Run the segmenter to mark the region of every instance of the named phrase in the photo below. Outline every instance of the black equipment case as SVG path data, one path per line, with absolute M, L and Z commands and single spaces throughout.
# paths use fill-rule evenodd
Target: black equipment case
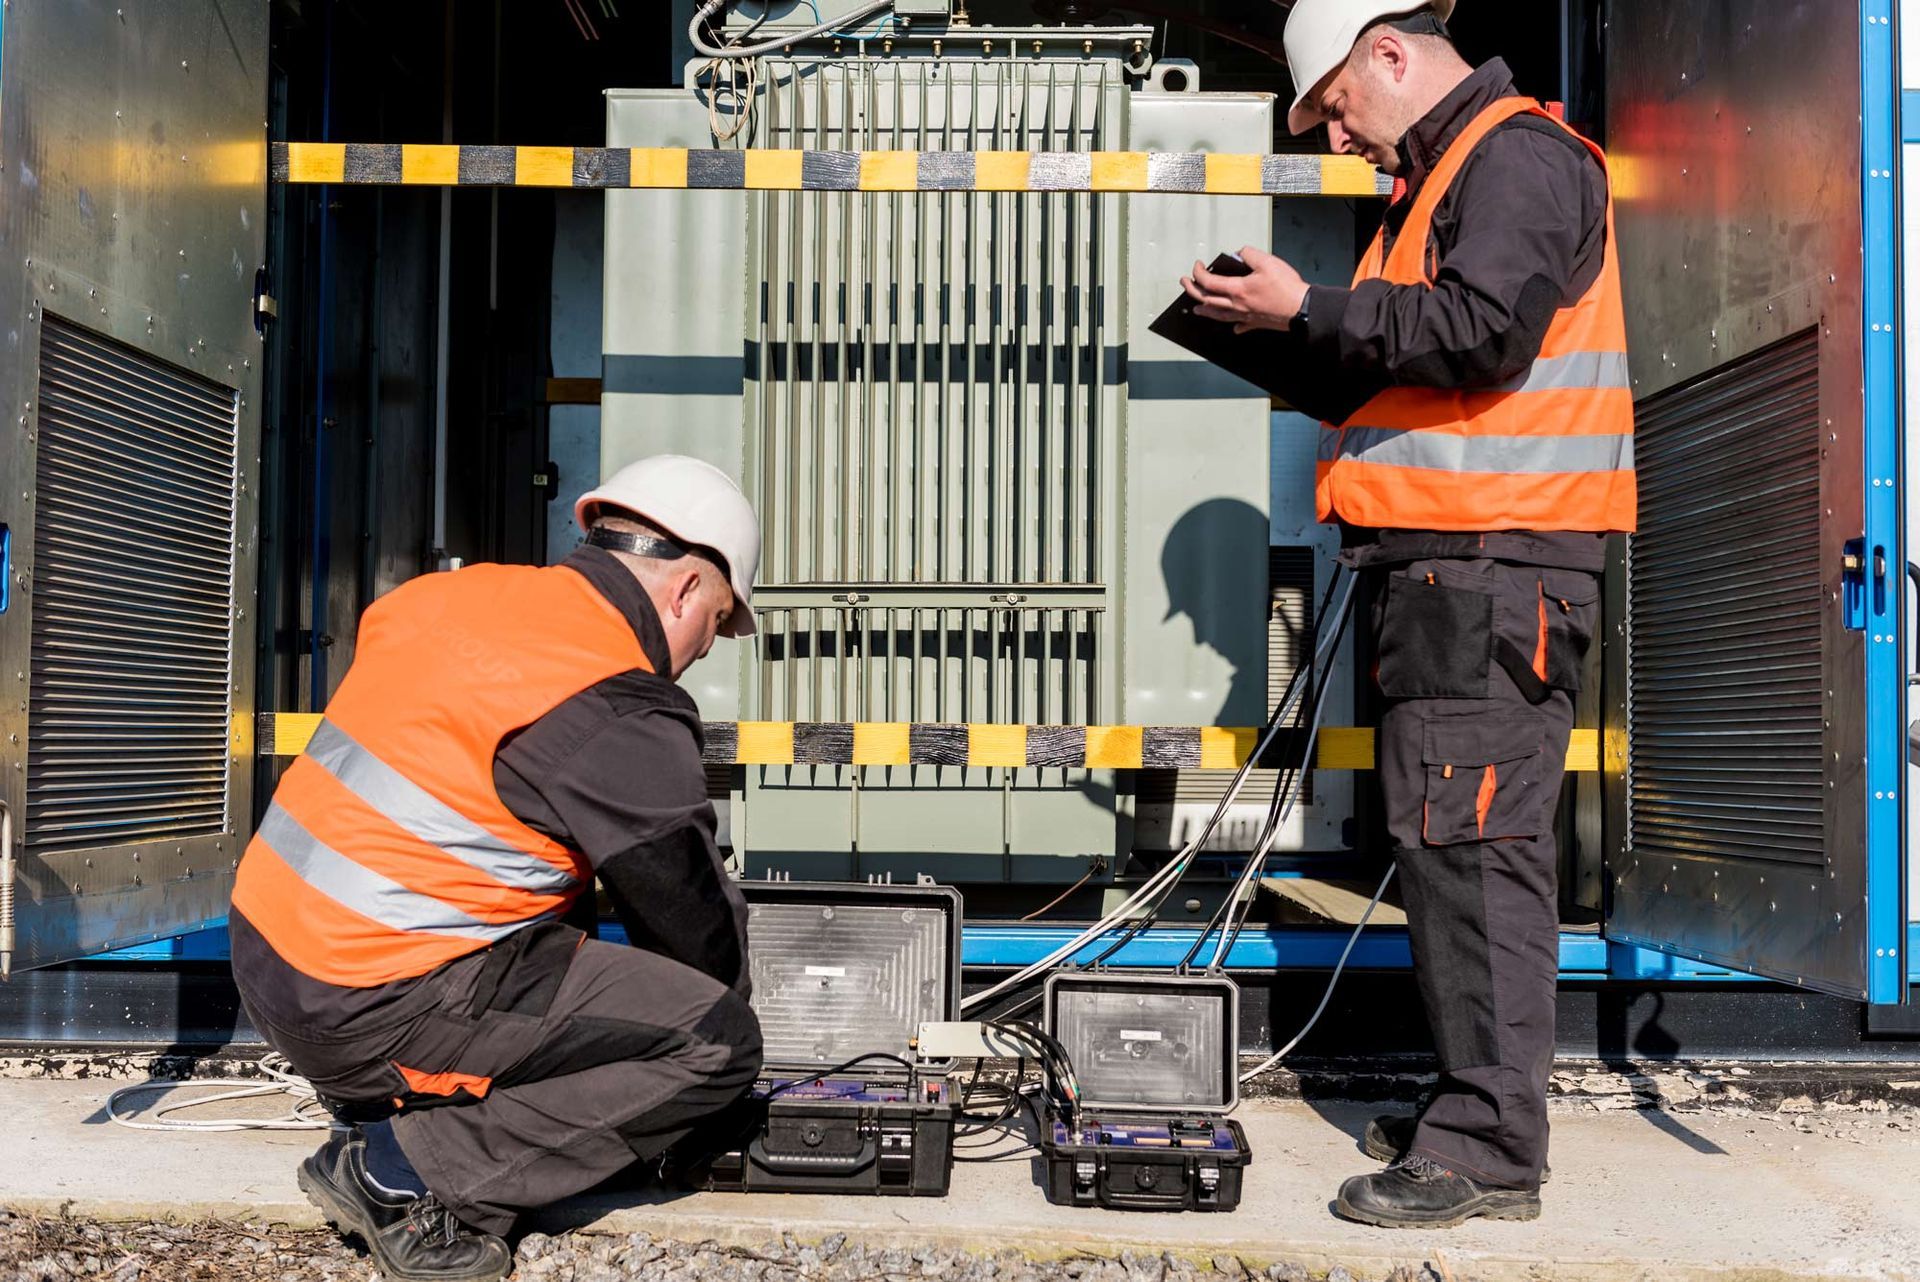
M 1082 1087 L 1081 1111 L 1071 1122 L 1054 1106 L 1044 1120 L 1040 1145 L 1046 1165 L 1048 1199 L 1056 1204 L 1124 1210 L 1233 1211 L 1240 1201 L 1244 1169 L 1252 1156 L 1242 1127 L 1224 1115 L 1237 1105 L 1237 985 L 1225 978 L 1089 974 L 1061 971 L 1050 977 L 1045 988 L 1046 1026 L 1063 1045 Z
M 959 1018 L 962 909 L 959 893 L 949 887 L 751 882 L 741 886 L 749 903 L 749 954 L 753 1006 L 762 1024 L 766 1066 L 750 1097 L 691 1148 L 696 1155 L 678 1169 L 679 1182 L 700 1190 L 945 1197 L 950 1187 L 957 1093 L 947 1078 L 951 1063 L 921 1064 L 912 1049 L 921 1023 Z M 895 1056 L 839 1068 L 861 1056 Z

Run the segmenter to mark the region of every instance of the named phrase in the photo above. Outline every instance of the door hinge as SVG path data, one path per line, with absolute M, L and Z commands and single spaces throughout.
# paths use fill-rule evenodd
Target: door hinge
M 267 290 L 270 282 L 269 273 L 264 265 L 257 269 L 254 283 L 252 323 L 257 336 L 264 338 L 270 325 L 278 316 L 278 302 Z

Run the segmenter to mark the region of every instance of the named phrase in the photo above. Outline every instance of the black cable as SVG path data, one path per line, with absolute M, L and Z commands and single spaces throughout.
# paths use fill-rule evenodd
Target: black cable
M 1236 895 L 1230 891 L 1209 916 L 1197 939 L 1175 968 L 1182 976 L 1206 948 L 1206 943 L 1216 929 L 1227 931 L 1228 945 L 1219 952 L 1219 958 L 1225 959 L 1246 927 L 1246 920 L 1252 912 L 1252 899 L 1235 921 Z M 1273 800 L 1267 804 L 1267 821 L 1261 825 L 1260 835 L 1247 859 L 1252 861 L 1273 835 L 1290 804 L 1294 804 L 1294 791 L 1312 764 L 1308 760 L 1309 745 L 1301 745 L 1299 762 L 1285 762 L 1273 788 Z M 1351 598 L 1335 620 L 1327 665 L 1315 685 L 1311 685 L 1303 718 L 1294 719 L 1294 729 L 1300 729 L 1300 722 L 1313 725 L 1325 700 L 1334 675 L 1332 656 L 1346 637 L 1346 627 L 1355 614 Z M 1314 619 L 1324 622 L 1332 602 L 1332 589 L 1340 576 L 1334 574 L 1327 584 L 1327 593 L 1321 597 L 1321 611 Z M 1322 651 L 1319 629 L 1315 628 L 1311 653 L 1316 659 Z M 1295 677 L 1313 672 L 1313 663 L 1296 671 Z M 1240 886 L 1240 877 L 1235 877 L 1235 890 Z
M 1037 992 L 1004 1009 L 982 1018 L 987 1021 L 1011 1019 L 1040 1004 L 1044 998 L 1044 992 Z
M 1156 898 L 1146 913 L 1134 920 L 1125 932 L 1097 956 L 1074 967 L 1083 971 L 1099 967 L 1159 920 L 1160 911 L 1171 898 L 1184 874 L 1170 881 Z M 1303 681 L 1310 682 L 1314 664 L 1310 662 L 1294 670 L 1281 697 L 1274 705 L 1256 741 L 1261 742 L 1272 732 Z M 1317 623 L 1326 616 L 1341 577 L 1338 566 L 1330 578 L 1316 614 L 1316 627 L 1308 651 L 1310 661 L 1320 650 Z M 1197 839 L 1194 860 L 1199 860 L 1200 849 L 1224 817 L 1225 806 L 1209 818 L 1205 829 Z M 1257 767 L 1257 759 L 1250 758 L 1240 769 L 1236 779 Z M 1183 970 L 1197 954 L 1198 945 L 1180 965 Z
M 863 1055 L 817 1073 L 782 1083 L 771 1090 L 763 1097 L 769 1100 L 787 1092 L 849 1070 L 862 1064 L 877 1061 L 886 1061 L 906 1069 L 911 1073 L 915 1066 L 903 1057 L 888 1053 L 876 1052 Z
M 986 1026 L 1023 1041 L 1038 1052 L 1043 1074 L 1050 1094 L 1067 1109 L 1074 1108 L 1073 1093 L 1075 1086 L 1071 1066 L 1065 1060 L 1065 1053 L 1058 1043 L 1029 1024 L 1013 1021 L 991 1021 Z
M 1047 1069 L 1050 1082 L 1061 1087 L 1054 1097 L 1069 1120 L 1078 1114 L 1082 1093 L 1076 1071 L 1064 1046 L 1046 1031 L 1026 1021 L 999 1021 L 990 1026 L 1018 1037 L 1022 1037 L 1043 1051 L 1043 1064 Z
M 1245 872 L 1244 866 L 1234 875 L 1228 895 L 1224 896 L 1202 927 L 1196 940 L 1175 968 L 1176 973 L 1186 974 L 1216 929 L 1225 929 L 1236 898 L 1233 890 L 1239 887 Z M 1297 767 L 1283 764 L 1276 779 L 1275 791 L 1269 803 L 1267 815 L 1258 833 L 1248 857 L 1251 861 L 1260 849 L 1265 846 L 1281 821 L 1285 808 L 1285 801 L 1293 789 Z
M 1157 920 L 1160 910 L 1169 899 L 1225 815 L 1231 799 L 1257 764 L 1260 749 L 1265 749 L 1305 675 L 1312 670 L 1313 664 L 1295 671 L 1281 700 L 1272 708 L 1255 750 L 1236 772 L 1227 793 L 1210 816 L 1200 834 L 1183 847 L 1172 863 L 1155 873 L 1149 881 L 1159 878 L 1177 863 L 1179 868 L 1152 896 L 1151 906 L 1116 942 L 1086 963 L 1072 963 L 1070 950 L 1085 941 L 1085 946 L 1097 946 L 1099 939 L 1119 925 L 1110 914 L 1076 937 L 1074 945 L 1066 946 L 1015 975 L 962 1002 L 966 1007 L 999 993 L 1051 964 L 1083 970 L 1100 965 Z M 1315 658 L 1318 654 L 1317 623 L 1325 614 L 1341 577 L 1337 565 L 1327 585 L 1316 619 Z M 1144 887 L 1128 899 L 1128 906 L 1148 893 Z
M 1304 680 L 1310 692 L 1315 661 L 1321 651 L 1320 626 L 1326 617 L 1341 579 L 1340 567 L 1336 566 L 1328 581 L 1315 616 L 1315 625 L 1307 651 L 1309 662 L 1295 669 L 1281 698 L 1275 703 L 1261 735 L 1262 742 L 1275 727 Z M 1082 969 L 1101 964 L 1158 920 L 1160 910 L 1171 897 L 1177 878 L 1131 932 Z M 1203 948 L 1208 937 L 1215 928 L 1224 926 L 1224 912 L 1231 899 L 1216 908 L 1191 948 L 1174 969 L 1183 975 Z M 1286 795 L 1289 776 L 1283 767 L 1268 814 L 1254 847 L 1258 850 L 1278 823 L 1282 797 Z M 1199 840 L 1203 843 L 1224 813 L 1215 816 Z M 1242 768 L 1243 774 L 1256 767 L 1258 761 L 1250 759 Z M 1334 665 L 1330 658 L 1326 666 L 1329 675 Z
M 1034 1116 L 1035 1136 L 1028 1136 L 1025 1132 L 1024 1117 L 1021 1122 L 1021 1137 L 1023 1142 L 1016 1147 L 1003 1151 L 976 1156 L 954 1155 L 954 1160 L 979 1163 L 988 1163 L 1025 1158 L 1029 1153 L 1038 1152 L 1038 1137 L 1043 1137 L 1047 1129 L 1044 1119 L 1033 1096 L 1016 1090 L 1016 1114 L 1024 1107 L 1031 1107 Z
M 998 1115 L 990 1120 L 980 1121 L 973 1125 L 956 1128 L 956 1137 L 968 1137 L 986 1132 L 1004 1124 L 1017 1108 L 1020 1091 L 1026 1076 L 1026 1060 L 1022 1057 L 1018 1062 L 1014 1078 L 1010 1085 L 996 1082 L 985 1084 L 991 1088 L 1005 1091 L 1007 1097 Z M 976 1061 L 975 1069 L 961 1097 L 960 1106 L 962 1117 L 970 1116 L 965 1111 L 972 1102 L 975 1091 L 980 1088 L 978 1080 L 984 1061 Z
M 1232 890 L 1240 885 L 1244 867 L 1235 873 L 1230 884 L 1230 889 L 1204 923 L 1195 941 L 1174 968 L 1175 973 L 1186 975 L 1215 930 L 1225 928 L 1227 917 L 1235 898 Z M 1291 775 L 1288 767 L 1283 767 L 1277 778 L 1274 794 L 1269 803 L 1267 816 L 1256 837 L 1249 859 L 1263 846 L 1278 825 L 1283 807 L 1283 799 L 1291 790 Z
M 1251 914 L 1252 900 L 1250 898 L 1240 912 L 1227 938 L 1225 947 L 1218 952 L 1223 966 Z M 1326 672 L 1314 694 L 1315 717 L 1322 705 L 1333 677 L 1333 665 L 1329 663 Z M 1352 614 L 1351 604 L 1337 619 L 1332 648 L 1337 649 L 1342 640 Z M 1304 787 L 1302 773 L 1308 768 L 1304 756 L 1292 781 Z

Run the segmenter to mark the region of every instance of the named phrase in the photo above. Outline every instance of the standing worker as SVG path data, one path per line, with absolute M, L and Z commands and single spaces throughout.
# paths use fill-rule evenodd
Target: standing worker
M 250 1018 L 352 1130 L 338 1132 L 299 1169 L 299 1184 L 333 1223 L 362 1237 L 385 1275 L 423 1282 L 477 1282 L 505 1277 L 513 1258 L 502 1238 L 519 1213 L 574 1194 L 665 1148 L 746 1092 L 760 1067 L 761 1032 L 749 1005 L 745 902 L 723 866 L 703 774 L 699 709 L 675 681 L 722 636 L 750 636 L 760 534 L 752 507 L 725 473 L 695 459 L 661 456 L 625 468 L 575 506 L 587 542 L 556 567 L 480 565 L 410 581 L 365 612 L 356 656 L 308 749 L 288 771 L 239 868 L 231 918 L 233 970 Z M 579 900 L 589 927 L 596 876 L 635 946 L 601 943 L 564 919 Z
M 1558 924 L 1554 822 L 1584 658 L 1594 629 L 1608 534 L 1635 528 L 1636 498 L 1625 332 L 1605 154 L 1518 93 L 1503 61 L 1472 69 L 1456 54 L 1445 25 L 1454 1 L 1298 0 L 1284 44 L 1298 94 L 1288 122 L 1296 135 L 1325 122 L 1334 152 L 1357 154 L 1407 183 L 1348 289 L 1309 285 L 1280 257 L 1246 249 L 1247 277 L 1216 276 L 1199 266 L 1184 284 L 1206 318 L 1288 334 L 1285 365 L 1313 372 L 1285 390 L 1295 406 L 1322 419 L 1317 472 L 1318 517 L 1342 527 L 1344 563 L 1368 575 L 1380 695 L 1379 776 L 1409 922 L 1415 971 L 1441 1064 L 1436 1090 L 1418 1119 L 1380 1118 L 1367 1129 L 1366 1151 L 1393 1165 L 1344 1184 L 1336 1205 L 1343 1216 L 1386 1227 L 1451 1226 L 1476 1216 L 1534 1219 L 1547 1156 L 1546 1092 L 1554 1051 Z

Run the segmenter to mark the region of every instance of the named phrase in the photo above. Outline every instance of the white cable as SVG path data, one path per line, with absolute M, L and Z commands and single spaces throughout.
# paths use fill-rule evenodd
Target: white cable
M 135 1130 L 187 1132 L 273 1131 L 311 1131 L 332 1129 L 334 1123 L 308 1080 L 294 1073 L 284 1056 L 270 1052 L 259 1061 L 259 1068 L 268 1081 L 235 1078 L 146 1082 L 121 1088 L 110 1094 L 105 1105 L 109 1121 Z M 263 1118 L 220 1117 L 175 1119 L 166 1115 L 182 1110 L 241 1100 L 270 1098 L 285 1095 L 293 1104 L 285 1114 Z M 122 1099 L 135 1093 L 182 1090 L 197 1088 L 224 1088 L 213 1094 L 198 1094 L 158 1105 L 147 1114 L 149 1121 L 119 1112 L 117 1106 Z
M 1170 862 L 1152 876 L 1122 904 L 1063 946 L 1004 980 L 963 1000 L 963 1014 L 1051 969 L 1118 926 L 1124 925 L 1137 908 L 1164 897 L 1184 874 L 1201 847 L 1239 793 L 1254 766 L 1287 722 L 1286 712 L 1312 684 L 1305 679 L 1291 691 L 1265 733 L 1232 782 L 1207 824 Z M 1355 589 L 1357 578 L 1349 576 L 1340 604 L 1331 617 L 1343 617 Z M 1322 651 L 1332 648 L 1329 640 L 1323 637 L 1316 642 L 1316 662 L 1307 670 L 1309 674 L 1320 665 Z
M 1276 718 L 1237 775 L 1206 825 L 1169 863 L 1155 873 L 1122 904 L 1073 939 L 1050 954 L 997 984 L 965 999 L 962 1004 L 963 1013 L 986 1003 L 1011 988 L 1016 987 L 1054 967 L 1111 930 L 1127 922 L 1135 910 L 1163 898 L 1179 880 L 1244 784 L 1253 767 L 1284 723 L 1285 716 Z
M 708 79 L 707 104 L 710 130 L 718 144 L 731 143 L 749 128 L 757 99 L 760 62 L 754 59 L 713 58 L 702 64 L 695 73 L 696 84 Z M 722 73 L 727 77 L 725 91 L 737 106 L 731 125 L 723 125 L 721 119 Z
M 1175 858 L 1140 887 L 1125 903 L 1055 952 L 963 1003 L 963 1010 L 982 1004 L 995 996 L 1044 972 L 1117 926 L 1127 922 L 1135 908 L 1164 899 L 1171 892 L 1240 791 L 1256 763 L 1287 721 L 1287 714 L 1311 685 L 1308 679 L 1295 683 L 1272 719 L 1265 735 L 1241 768 L 1206 825 Z M 1322 637 L 1315 646 L 1315 663 L 1303 670 L 1308 676 L 1324 662 L 1333 644 Z M 1350 578 L 1334 617 L 1342 617 L 1352 596 L 1355 581 Z
M 1397 870 L 1397 865 L 1390 864 L 1379 886 L 1351 935 L 1336 964 L 1320 1003 L 1308 1021 L 1290 1041 L 1257 1067 L 1241 1075 L 1240 1082 L 1245 1084 L 1276 1065 L 1297 1046 L 1315 1026 L 1327 1008 L 1352 951 L 1387 889 Z
M 722 13 L 733 0 L 705 0 L 689 23 L 688 34 L 694 49 L 708 57 L 732 59 L 756 57 L 779 51 L 795 43 L 831 34 L 844 26 L 853 27 L 892 7 L 895 0 L 873 0 L 854 12 L 800 31 L 781 35 L 755 45 L 714 46 L 706 38 L 702 30 L 709 20 Z
M 1230 942 L 1244 927 L 1251 914 L 1253 900 L 1247 894 L 1261 872 L 1295 804 L 1303 793 L 1305 777 L 1313 762 L 1317 735 L 1323 719 L 1326 682 L 1322 682 L 1313 700 L 1299 766 L 1290 773 L 1278 815 L 1259 846 L 1248 859 L 1229 896 L 1219 939 L 1207 968 L 1209 972 L 1221 971 Z M 1348 588 L 1333 616 L 1335 624 L 1328 638 L 1324 638 L 1316 649 L 1313 671 L 1319 671 L 1330 662 L 1330 656 L 1344 635 L 1356 580 L 1349 579 Z

